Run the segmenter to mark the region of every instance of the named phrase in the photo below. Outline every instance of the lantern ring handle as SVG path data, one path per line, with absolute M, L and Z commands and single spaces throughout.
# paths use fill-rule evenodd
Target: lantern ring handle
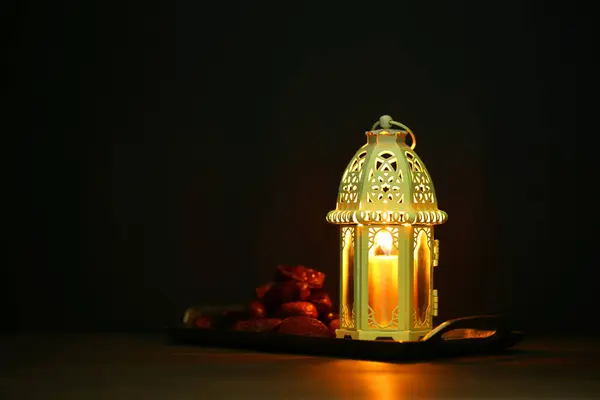
M 384 119 L 384 123 L 389 126 L 394 125 L 399 127 L 403 129 L 410 135 L 411 139 L 412 142 L 410 146 L 411 150 L 413 150 L 416 146 L 416 139 L 414 133 L 405 125 L 399 122 L 393 121 L 390 116 L 390 118 L 386 119 Z M 383 118 L 379 121 L 375 122 L 371 129 L 372 130 L 376 130 L 374 129 L 378 127 L 376 126 L 381 126 L 381 122 L 380 122 Z

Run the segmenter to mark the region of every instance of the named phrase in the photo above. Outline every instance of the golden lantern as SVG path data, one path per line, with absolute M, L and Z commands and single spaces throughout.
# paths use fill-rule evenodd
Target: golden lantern
M 439 255 L 439 244 L 433 235 L 433 227 L 447 221 L 447 214 L 438 208 L 433 184 L 423 162 L 414 151 L 416 140 L 410 128 L 385 115 L 366 133 L 367 143 L 358 150 L 345 170 L 340 184 L 336 209 L 327 213 L 327 222 L 341 225 L 340 328 L 336 332 L 336 337 L 363 340 L 417 341 L 433 329 L 433 318 L 438 313 L 438 294 L 433 288 L 433 268 L 437 266 Z M 411 135 L 411 146 L 406 144 L 406 135 Z

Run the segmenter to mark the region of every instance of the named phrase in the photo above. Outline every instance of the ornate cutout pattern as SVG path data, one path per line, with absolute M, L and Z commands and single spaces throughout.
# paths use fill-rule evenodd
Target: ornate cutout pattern
M 341 306 L 340 313 L 340 327 L 353 329 L 354 327 L 354 317 L 350 313 L 347 306 L 345 304 Z
M 341 239 L 342 243 L 341 244 L 343 250 L 345 250 L 347 245 L 355 243 L 354 242 L 354 231 L 355 233 L 354 227 L 342 227 L 342 232 Z M 347 239 L 348 237 L 348 241 L 347 243 Z
M 358 193 L 357 189 L 362 177 L 362 171 L 365 160 L 366 159 L 367 151 L 362 151 L 353 159 L 343 175 L 341 188 L 338 201 L 341 204 L 349 204 L 358 202 Z
M 413 203 L 422 203 L 420 204 L 434 203 L 435 201 L 431 187 L 431 180 L 414 154 L 410 152 L 404 152 L 409 165 L 412 178 L 413 190 Z
M 398 250 L 398 245 L 397 241 L 399 230 L 399 228 L 395 227 L 388 227 L 382 228 L 370 227 L 369 230 L 369 245 L 368 249 L 371 250 L 375 243 L 375 236 L 376 238 L 378 232 L 383 230 L 389 232 L 392 236 L 394 238 L 393 243 L 394 247 Z
M 374 312 L 370 306 L 368 306 L 368 324 L 369 328 L 374 329 L 398 329 L 399 325 L 399 319 L 400 307 L 396 306 L 392 313 L 392 317 L 388 324 L 381 325 L 376 322 L 377 321 L 376 316 Z
M 376 157 L 374 166 L 370 171 L 368 177 L 369 190 L 367 193 L 367 203 L 374 203 L 379 202 L 384 204 L 393 203 L 403 203 L 404 199 L 404 195 L 401 190 L 401 184 L 403 180 L 402 170 L 398 168 L 398 157 L 392 152 L 387 150 L 379 153 Z
M 336 224 L 380 224 L 401 223 L 424 224 L 438 225 L 447 222 L 447 214 L 439 210 L 430 210 L 418 211 L 415 213 L 409 213 L 394 211 L 385 211 L 381 210 L 369 211 L 334 210 L 327 214 L 327 221 Z

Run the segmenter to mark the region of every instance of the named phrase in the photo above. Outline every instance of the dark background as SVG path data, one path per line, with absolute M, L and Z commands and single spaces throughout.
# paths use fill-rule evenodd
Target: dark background
M 10 172 L 18 190 L 9 192 L 15 207 L 4 209 L 10 224 L 2 307 L 2 328 L 23 330 L 152 329 L 177 320 L 188 305 L 242 303 L 251 296 L 254 286 L 268 280 L 276 264 L 302 263 L 327 272 L 328 286 L 337 296 L 338 228 L 325 222 L 325 214 L 334 207 L 341 173 L 356 150 L 365 142 L 364 132 L 383 114 L 390 114 L 416 132 L 419 153 L 433 178 L 440 207 L 449 213 L 449 221 L 435 232 L 441 243 L 441 262 L 435 276 L 442 320 L 475 313 L 505 313 L 528 331 L 579 331 L 596 310 L 593 298 L 593 265 L 579 257 L 588 250 L 579 240 L 578 199 L 588 193 L 575 183 L 582 59 L 575 46 L 586 33 L 574 1 L 554 7 L 540 2 L 419 2 L 322 4 L 249 2 L 165 2 L 164 6 L 123 1 L 116 5 L 100 2 L 37 4 L 22 2 L 3 11 L 17 45 L 6 55 L 14 69 L 8 84 L 16 95 L 4 99 L 14 107 L 19 133 Z

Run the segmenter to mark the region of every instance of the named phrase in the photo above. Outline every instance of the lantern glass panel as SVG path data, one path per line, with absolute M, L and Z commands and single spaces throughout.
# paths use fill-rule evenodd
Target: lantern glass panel
M 398 242 L 398 227 L 385 226 L 381 228 L 369 228 L 368 276 L 368 324 L 371 329 L 396 329 L 398 325 L 398 292 L 399 284 L 398 279 L 399 265 Z
M 432 258 L 431 231 L 431 227 L 414 227 L 414 248 L 413 261 L 414 269 L 413 273 L 414 285 L 413 300 L 414 308 L 414 324 L 415 328 L 420 328 L 427 327 L 429 322 L 431 287 L 431 272 Z
M 355 264 L 354 249 L 355 227 L 342 227 L 341 232 L 342 254 L 342 263 L 341 280 L 342 284 L 340 314 L 340 324 L 342 328 L 355 328 L 354 319 L 354 264 Z

